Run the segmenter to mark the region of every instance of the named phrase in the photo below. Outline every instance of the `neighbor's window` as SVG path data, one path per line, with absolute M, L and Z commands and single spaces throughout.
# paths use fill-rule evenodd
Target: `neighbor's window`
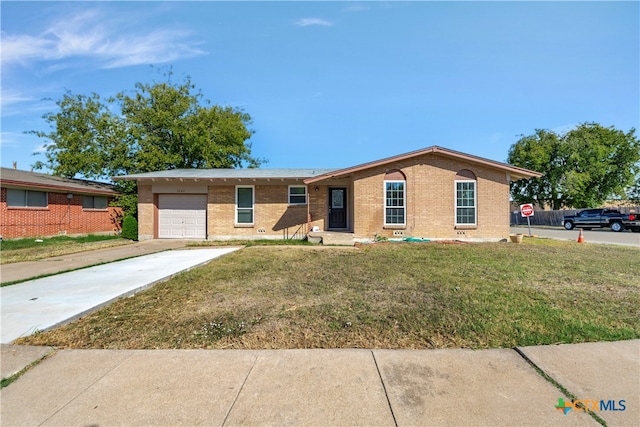
M 456 193 L 456 203 L 455 207 L 456 211 L 456 225 L 476 225 L 476 180 L 472 181 L 455 181 Z
M 107 198 L 103 196 L 83 196 L 83 209 L 99 209 L 103 210 L 107 208 Z
M 302 205 L 307 204 L 307 186 L 289 186 L 289 204 L 294 205 Z
M 254 220 L 254 186 L 236 186 L 236 224 L 253 224 Z
M 405 225 L 405 181 L 384 181 L 385 189 L 385 212 L 384 225 Z
M 12 207 L 48 207 L 47 192 L 13 189 L 7 189 L 7 206 Z

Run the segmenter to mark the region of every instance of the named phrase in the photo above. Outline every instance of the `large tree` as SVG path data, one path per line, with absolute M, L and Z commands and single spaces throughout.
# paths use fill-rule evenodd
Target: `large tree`
M 188 77 L 178 83 L 171 82 L 172 75 L 168 72 L 166 81 L 149 84 L 137 83 L 132 93 L 122 92 L 103 101 L 98 94 L 78 95 L 67 92 L 57 101 L 58 111 L 45 114 L 43 118 L 49 123 L 51 130 L 29 132 L 47 140 L 44 153 L 46 161 L 35 162 L 35 169 L 49 168 L 55 175 L 69 177 L 80 176 L 90 179 L 107 179 L 113 176 L 179 168 L 215 168 L 258 167 L 262 161 L 251 156 L 251 116 L 236 108 L 211 105 L 194 86 Z M 119 189 L 124 195 L 120 201 L 127 211 L 134 210 L 136 187 L 130 183 L 119 183 Z
M 548 206 L 553 209 L 594 207 L 599 205 L 610 197 L 625 197 L 633 187 L 638 185 L 637 180 L 640 169 L 640 143 L 633 129 L 626 133 L 611 127 L 607 128 L 595 123 L 584 123 L 563 134 L 547 130 L 536 130 L 535 134 L 521 137 L 509 150 L 508 162 L 514 165 L 538 171 L 544 174 L 541 178 L 514 181 L 511 185 L 512 197 L 518 203 L 535 203 L 542 207 Z

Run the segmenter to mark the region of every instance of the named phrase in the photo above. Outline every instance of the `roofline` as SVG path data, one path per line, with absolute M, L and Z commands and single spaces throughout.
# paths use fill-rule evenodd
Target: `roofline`
M 86 189 L 82 189 L 73 187 L 53 185 L 33 183 L 31 182 L 2 179 L 1 183 L 4 188 L 6 185 L 44 189 L 60 190 L 64 192 L 75 193 L 97 194 L 106 195 L 117 195 L 118 193 L 113 190 L 104 190 L 88 188 Z
M 407 159 L 426 154 L 434 153 L 482 164 L 507 171 L 520 178 L 537 178 L 543 175 L 541 173 L 499 162 L 480 157 L 467 154 L 437 146 L 433 146 L 426 148 L 362 164 L 347 168 L 334 171 L 321 175 L 315 177 L 309 178 L 304 181 L 307 185 L 327 179 L 334 178 L 390 163 Z
M 209 182 L 216 181 L 239 180 L 282 180 L 304 180 L 314 176 L 312 173 L 302 173 L 294 175 L 279 174 L 259 176 L 250 176 L 251 169 L 231 168 L 222 168 L 200 169 L 201 171 L 214 170 L 217 172 L 221 171 L 246 172 L 246 175 L 230 176 L 232 175 L 222 176 L 188 176 L 184 175 L 166 176 L 161 175 L 161 173 L 170 172 L 178 172 L 182 170 L 190 171 L 199 170 L 195 168 L 193 169 L 177 169 L 166 171 L 158 171 L 110 177 L 114 181 L 125 181 L 129 180 L 134 181 L 205 181 Z M 336 169 L 324 168 L 279 168 L 275 169 L 253 169 L 256 170 L 272 172 L 277 171 L 283 172 L 294 171 L 298 172 L 306 170 L 314 172 L 318 170 L 331 171 Z M 154 176 L 149 176 L 149 174 L 159 174 Z

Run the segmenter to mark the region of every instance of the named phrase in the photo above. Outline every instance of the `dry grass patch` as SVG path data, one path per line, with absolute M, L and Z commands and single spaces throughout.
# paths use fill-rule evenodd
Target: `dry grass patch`
M 114 236 L 88 235 L 90 236 L 77 237 L 61 236 L 45 238 L 33 238 L 14 240 L 7 240 L 0 243 L 0 264 L 5 264 L 30 261 L 36 261 L 42 259 L 74 253 L 125 245 L 133 243 L 133 241 Z
M 19 343 L 80 348 L 237 348 L 250 349 L 293 348 L 398 348 L 509 347 L 527 345 L 640 338 L 640 271 L 637 267 L 638 249 L 528 239 L 525 244 L 492 243 L 461 245 L 448 245 L 440 243 L 367 245 L 358 250 L 337 248 L 252 247 L 230 254 L 131 297 L 119 301 L 69 325 L 23 339 Z

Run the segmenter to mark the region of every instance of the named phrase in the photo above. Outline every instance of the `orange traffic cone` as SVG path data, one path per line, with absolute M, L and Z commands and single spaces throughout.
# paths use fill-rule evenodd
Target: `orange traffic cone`
M 579 234 L 577 241 L 579 243 L 584 243 L 584 240 L 583 231 L 581 228 Z

